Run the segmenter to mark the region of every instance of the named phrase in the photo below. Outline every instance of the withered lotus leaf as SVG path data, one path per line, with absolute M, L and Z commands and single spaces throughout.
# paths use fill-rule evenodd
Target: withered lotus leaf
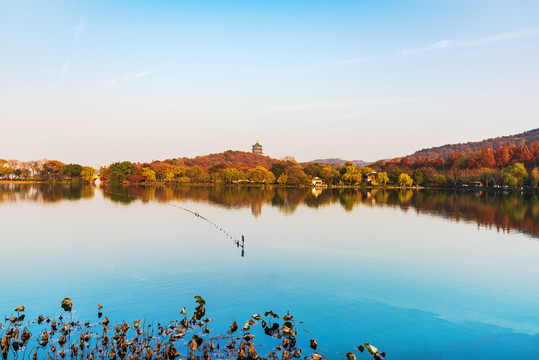
M 375 347 L 368 343 L 365 343 L 364 345 L 368 352 L 372 354 L 374 354 L 378 353 L 378 348 Z
M 70 312 L 72 311 L 73 302 L 72 301 L 70 298 L 67 297 L 63 299 L 62 302 L 61 306 L 65 311 Z
M 201 306 L 205 305 L 206 302 L 205 301 L 201 296 L 197 295 L 193 297 L 195 298 L 198 305 Z

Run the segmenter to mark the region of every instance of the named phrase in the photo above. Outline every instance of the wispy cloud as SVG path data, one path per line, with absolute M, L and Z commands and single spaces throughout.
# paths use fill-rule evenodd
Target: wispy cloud
M 451 39 L 447 39 L 439 41 L 424 47 L 408 49 L 404 49 L 399 52 L 403 55 L 413 55 L 445 48 L 480 47 L 495 43 L 511 41 L 526 38 L 534 37 L 539 35 L 539 28 L 528 28 L 489 36 L 485 37 L 475 38 Z
M 311 110 L 326 109 L 349 108 L 358 108 L 370 106 L 407 104 L 416 103 L 468 99 L 483 98 L 490 95 L 488 94 L 475 94 L 473 95 L 436 96 L 389 98 L 383 98 L 363 100 L 344 102 L 323 102 L 303 104 L 269 108 L 265 110 L 272 111 L 294 111 Z M 371 112 L 363 112 L 350 115 L 350 117 L 362 116 Z
M 122 82 L 137 78 L 143 77 L 149 75 L 153 73 L 153 71 L 147 71 L 143 72 L 137 73 L 136 74 L 112 79 L 104 83 L 100 83 L 96 85 L 98 86 L 107 87 L 112 87 Z
M 64 64 L 62 68 L 61 75 L 59 81 L 60 83 L 63 80 L 66 75 L 69 68 L 71 64 L 71 60 L 69 58 Z
M 68 71 L 71 64 L 71 59 L 68 59 L 64 64 L 62 67 L 60 75 L 56 83 L 57 84 L 52 85 L 50 88 L 51 91 L 55 91 L 57 87 L 57 85 L 61 83 L 64 79 L 67 74 Z
M 291 111 L 306 110 L 327 109 L 368 106 L 371 105 L 379 105 L 388 104 L 405 103 L 416 102 L 421 99 L 415 98 L 402 98 L 400 99 L 374 99 L 361 101 L 341 102 L 324 102 L 294 105 L 281 107 L 277 107 L 268 109 L 274 111 Z
M 135 77 L 137 77 L 135 78 L 142 77 L 148 75 L 152 73 L 152 71 L 147 71 L 145 72 L 138 73 L 132 76 Z
M 364 112 L 351 114 L 345 115 L 338 117 L 334 118 L 333 120 L 337 121 L 338 120 L 345 120 L 359 118 L 367 116 L 365 115 L 370 115 L 375 113 L 371 111 L 368 112 Z
M 73 27 L 73 31 L 74 35 L 76 41 L 80 39 L 82 36 L 84 32 L 85 27 L 85 23 L 82 19 L 78 24 Z

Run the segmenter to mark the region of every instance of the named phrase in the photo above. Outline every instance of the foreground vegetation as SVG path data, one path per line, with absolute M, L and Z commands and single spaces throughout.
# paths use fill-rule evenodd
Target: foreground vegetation
M 3 359 L 138 359 L 230 359 L 279 359 L 288 360 L 292 358 L 319 360 L 326 357 L 317 352 L 318 344 L 316 339 L 310 339 L 310 349 L 304 350 L 297 345 L 300 334 L 295 327 L 296 321 L 292 315 L 287 314 L 280 316 L 272 311 L 267 311 L 263 314 L 253 314 L 242 327 L 234 320 L 226 334 L 212 334 L 210 327 L 213 320 L 206 317 L 205 300 L 199 296 L 195 296 L 197 304 L 191 317 L 184 306 L 179 312 L 181 319 L 171 321 L 167 324 L 150 324 L 140 320 L 115 324 L 111 323 L 107 317 L 103 317 L 103 308 L 100 303 L 97 307 L 97 322 L 72 320 L 73 301 L 66 297 L 61 303 L 64 314 L 57 317 L 39 316 L 37 319 L 25 322 L 25 307 L 21 305 L 13 310 L 17 313 L 6 318 L 4 327 L 0 322 L 1 351 Z M 382 359 L 386 355 L 368 342 L 345 354 L 348 360 L 356 360 L 356 356 L 364 352 L 374 359 Z M 253 339 L 266 335 L 262 346 Z

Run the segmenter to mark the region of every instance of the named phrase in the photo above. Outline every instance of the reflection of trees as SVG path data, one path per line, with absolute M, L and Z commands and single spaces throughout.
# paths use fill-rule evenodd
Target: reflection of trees
M 86 184 L 80 184 L 76 185 L 57 183 L 37 184 L 12 183 L 8 184 L 0 184 L 0 203 L 5 202 L 9 202 L 26 201 L 46 203 L 56 203 L 65 200 L 70 200 L 89 199 L 94 197 L 94 190 L 93 186 Z
M 347 212 L 359 205 L 370 206 L 387 206 L 399 208 L 403 210 L 414 209 L 418 213 L 428 213 L 458 221 L 474 222 L 481 226 L 507 231 L 514 229 L 539 237 L 539 195 L 524 195 L 517 193 L 504 194 L 499 192 L 470 192 L 427 190 L 420 191 L 375 189 L 367 190 L 343 189 L 326 189 L 319 193 L 314 193 L 308 188 L 243 187 L 237 186 L 120 186 L 110 186 L 106 185 L 101 187 L 104 197 L 115 202 L 126 204 L 136 201 L 149 202 L 189 201 L 215 204 L 228 208 L 249 208 L 256 216 L 260 214 L 264 205 L 272 206 L 287 214 L 293 213 L 299 206 L 303 205 L 314 208 L 340 203 Z M 71 200 L 88 199 L 94 196 L 94 187 L 88 185 L 50 184 L 0 184 L 0 203 L 20 201 L 29 201 L 47 203 L 55 203 L 66 199 Z
M 361 203 L 363 199 L 362 194 L 364 194 L 360 191 L 356 191 L 353 189 L 341 189 L 340 193 L 339 194 L 340 202 L 343 207 L 346 211 L 351 211 L 356 204 L 360 204 Z

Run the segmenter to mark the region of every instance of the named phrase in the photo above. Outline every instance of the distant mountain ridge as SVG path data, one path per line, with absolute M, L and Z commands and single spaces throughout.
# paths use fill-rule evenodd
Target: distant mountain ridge
M 492 147 L 496 151 L 498 144 L 502 145 L 506 143 L 512 144 L 518 146 L 522 144 L 529 145 L 536 141 L 539 141 L 539 128 L 517 134 L 487 139 L 481 141 L 453 144 L 449 144 L 441 146 L 423 149 L 416 151 L 414 154 L 407 156 L 411 158 L 416 158 L 420 156 L 427 159 L 434 159 L 440 157 L 446 159 L 452 154 L 458 151 L 464 153 L 478 150 L 479 147 L 488 148 Z
M 369 162 L 361 160 L 346 160 L 338 158 L 328 158 L 326 159 L 318 159 L 307 162 L 308 163 L 315 163 L 324 164 L 332 166 L 337 166 L 339 167 L 343 165 L 348 161 L 351 161 L 354 165 L 359 167 L 363 167 L 372 163 L 373 162 Z

